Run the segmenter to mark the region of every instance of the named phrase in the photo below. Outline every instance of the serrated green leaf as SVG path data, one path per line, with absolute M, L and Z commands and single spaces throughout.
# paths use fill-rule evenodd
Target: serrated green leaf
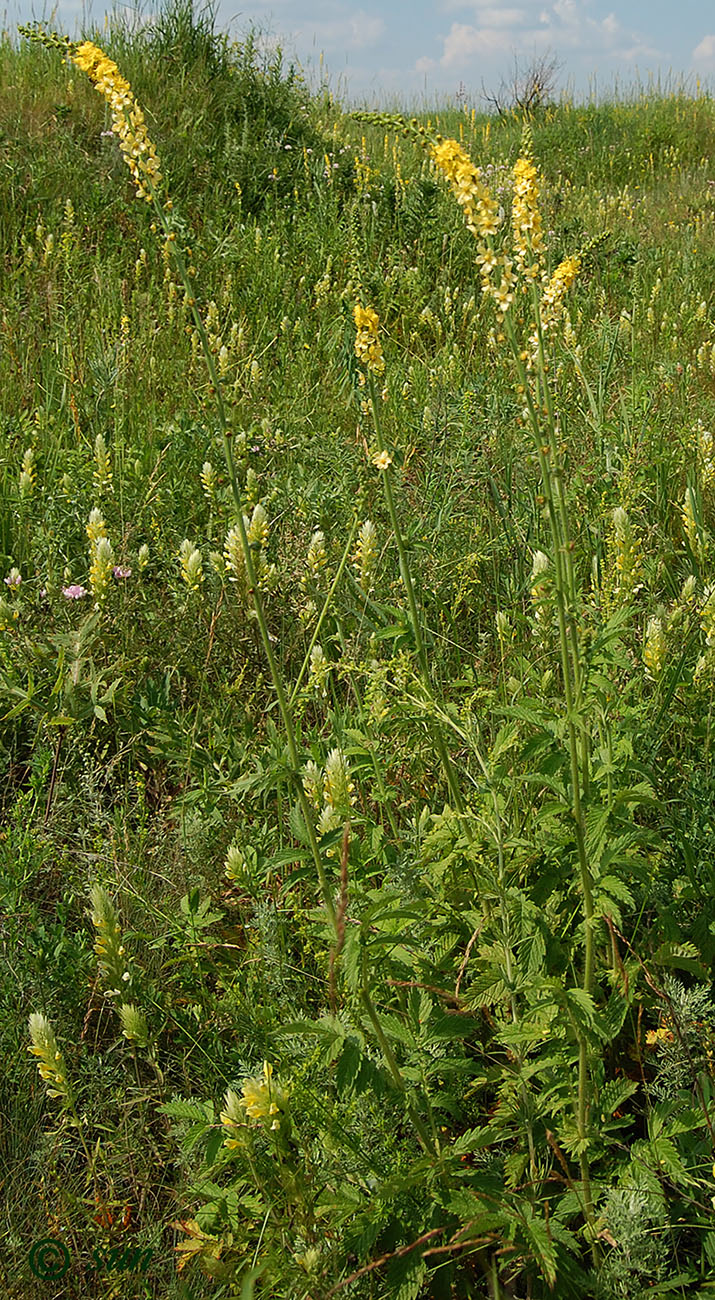
M 398 1042 L 409 1048 L 414 1048 L 416 1044 L 414 1035 L 408 1026 L 401 1021 L 397 1016 L 390 1013 L 379 1013 L 380 1024 L 386 1037 Z
M 684 970 L 702 980 L 709 980 L 709 975 L 704 966 L 697 948 L 694 944 L 689 942 L 679 943 L 672 941 L 666 941 L 659 946 L 652 959 L 656 963 L 671 968 Z
M 362 972 L 362 947 L 360 933 L 348 926 L 344 945 L 340 960 L 342 969 L 349 988 L 353 992 L 357 992 L 361 988 Z
M 182 1120 L 197 1120 L 211 1125 L 214 1121 L 214 1108 L 212 1102 L 195 1102 L 179 1099 L 159 1106 L 158 1110 L 171 1118 Z
M 586 836 L 586 848 L 590 860 L 596 862 L 600 860 L 606 837 L 610 812 L 609 808 L 599 805 L 586 808 L 585 818 Z
M 433 1018 L 429 1025 L 423 1032 L 423 1040 L 428 1043 L 470 1038 L 475 1034 L 475 1022 L 474 1018 L 456 1014 L 444 1013 Z
M 603 1116 L 607 1117 L 611 1115 L 631 1096 L 638 1090 L 639 1082 L 629 1079 L 616 1079 L 608 1081 L 600 1091 L 597 1104 Z
M 408 1253 L 395 1256 L 391 1259 L 387 1269 L 387 1282 L 390 1296 L 398 1300 L 417 1300 L 421 1290 L 427 1271 L 426 1265 L 418 1248 Z
M 361 1068 L 363 1060 L 363 1055 L 359 1045 L 353 1038 L 346 1038 L 337 1060 L 335 1080 L 338 1091 L 342 1093 L 352 1090 Z
M 466 1131 L 458 1137 L 452 1145 L 451 1150 L 456 1155 L 468 1154 L 489 1146 L 503 1138 L 503 1133 L 491 1126 L 481 1126 Z
M 300 806 L 301 805 L 295 804 L 290 807 L 288 820 L 291 833 L 296 840 L 301 844 L 305 846 L 309 844 L 309 838 Z
M 211 1132 L 206 1144 L 204 1160 L 207 1167 L 211 1167 L 215 1161 L 219 1151 L 223 1144 L 224 1135 L 222 1129 L 218 1128 Z

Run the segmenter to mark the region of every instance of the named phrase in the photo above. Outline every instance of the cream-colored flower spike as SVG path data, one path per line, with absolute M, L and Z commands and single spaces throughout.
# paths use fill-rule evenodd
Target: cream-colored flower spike
M 29 1015 L 29 1031 L 32 1044 L 29 1050 L 37 1059 L 38 1070 L 47 1087 L 48 1095 L 59 1100 L 65 1106 L 72 1106 L 72 1096 L 63 1056 L 59 1049 L 51 1024 L 43 1014 L 36 1012 Z
M 131 973 L 124 948 L 118 913 L 108 894 L 99 884 L 95 883 L 90 890 L 91 912 L 91 919 L 97 933 L 94 950 L 97 957 L 101 984 L 104 991 L 109 997 L 123 996 L 131 982 Z

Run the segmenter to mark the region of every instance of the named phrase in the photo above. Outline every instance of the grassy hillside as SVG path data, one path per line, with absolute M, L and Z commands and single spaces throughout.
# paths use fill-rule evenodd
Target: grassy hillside
M 541 108 L 528 123 L 445 106 L 410 122 L 352 116 L 251 38 L 231 44 L 179 3 L 143 34 L 116 27 L 94 37 L 131 85 L 162 167 L 155 201 L 137 198 L 106 100 L 72 59 L 27 37 L 0 43 L 0 933 L 0 1279 L 12 1300 L 119 1296 L 290 1300 L 710 1296 L 715 1258 L 715 1003 L 712 999 L 715 794 L 710 750 L 715 659 L 715 104 L 704 92 Z

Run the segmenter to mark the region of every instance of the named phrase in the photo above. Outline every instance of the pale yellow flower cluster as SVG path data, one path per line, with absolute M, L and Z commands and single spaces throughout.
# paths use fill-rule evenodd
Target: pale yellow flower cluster
M 32 1045 L 28 1050 L 36 1057 L 40 1075 L 48 1087 L 48 1095 L 59 1100 L 64 1104 L 71 1104 L 71 1093 L 63 1057 L 58 1047 L 52 1026 L 45 1016 L 36 1012 L 29 1016 L 29 1029 Z
M 134 97 L 128 82 L 120 74 L 116 64 L 94 43 L 86 40 L 70 56 L 73 62 L 89 76 L 96 89 L 101 93 L 109 105 L 112 113 L 112 129 L 118 138 L 121 151 L 133 177 L 138 197 L 151 201 L 152 193 L 161 183 L 160 163 L 148 134 L 143 114 Z
M 709 489 L 715 486 L 715 441 L 712 433 L 704 429 L 702 422 L 698 421 L 697 429 L 698 457 L 701 480 L 703 489 Z
M 542 280 L 542 289 L 540 303 L 540 311 L 541 333 L 544 338 L 564 315 L 566 296 L 580 269 L 581 257 L 573 255 L 566 258 L 559 264 L 549 279 Z M 534 327 L 529 339 L 530 348 L 527 358 L 527 368 L 531 368 L 539 353 L 540 343 L 538 328 Z
M 709 587 L 705 593 L 705 600 L 702 608 L 700 612 L 700 619 L 703 630 L 705 634 L 708 647 L 715 647 L 715 587 Z
M 431 146 L 431 155 L 436 165 L 449 181 L 457 202 L 462 209 L 467 227 L 480 241 L 477 250 L 477 258 L 482 281 L 482 291 L 493 297 L 497 307 L 498 319 L 502 320 L 512 303 L 514 296 L 515 278 L 511 260 L 504 256 L 497 256 L 491 246 L 491 239 L 497 232 L 499 224 L 499 208 L 465 150 L 456 140 L 443 140 L 438 137 L 437 143 Z M 502 268 L 499 286 L 491 281 L 496 267 Z
M 358 572 L 360 585 L 363 591 L 367 592 L 373 587 L 373 581 L 378 559 L 377 534 L 374 524 L 368 518 L 361 526 L 356 547 L 352 557 L 352 563 Z
M 617 593 L 621 603 L 626 603 L 643 588 L 643 576 L 640 541 L 635 533 L 625 508 L 619 506 L 613 510 L 612 519 L 615 538 L 615 564 L 617 575 Z
M 643 653 L 643 659 L 646 670 L 648 676 L 655 680 L 661 676 L 666 661 L 667 645 L 662 620 L 656 617 L 651 617 L 648 622 Z
M 567 257 L 557 268 L 550 279 L 546 278 L 544 267 L 544 237 L 538 203 L 538 171 L 531 158 L 522 154 L 513 168 L 513 194 L 512 223 L 514 258 L 496 254 L 491 243 L 499 224 L 499 210 L 468 154 L 457 141 L 438 139 L 430 145 L 431 157 L 449 182 L 469 229 L 480 241 L 477 252 L 483 291 L 494 300 L 497 310 L 497 319 L 500 324 L 511 307 L 519 280 L 525 291 L 531 283 L 537 283 L 541 290 L 541 323 L 544 334 L 562 315 L 565 296 L 580 268 L 579 257 Z M 538 350 L 538 330 L 530 337 L 530 348 L 525 358 L 530 369 Z M 494 272 L 499 274 L 498 284 Z
M 185 538 L 182 542 L 179 549 L 179 558 L 182 580 L 193 594 L 199 593 L 204 580 L 203 563 L 201 552 L 190 540 Z
M 579 272 L 581 265 L 581 257 L 573 255 L 565 258 L 557 267 L 548 281 L 542 295 L 542 326 L 546 329 L 558 319 L 562 313 L 564 300 Z
M 268 515 L 262 503 L 256 502 L 250 520 L 247 515 L 242 516 L 249 546 L 255 550 L 254 562 L 261 591 L 272 592 L 277 586 L 279 575 L 275 564 L 267 564 L 266 549 L 269 531 Z M 244 599 L 248 594 L 248 578 L 239 526 L 233 526 L 227 535 L 224 545 L 224 562 L 229 581 L 237 584 Z
M 290 1090 L 273 1082 L 273 1066 L 264 1060 L 263 1075 L 246 1080 L 242 1086 L 242 1096 L 238 1096 L 232 1089 L 227 1090 L 224 1109 L 220 1115 L 220 1123 L 230 1133 L 224 1144 L 230 1149 L 239 1147 L 241 1143 L 231 1136 L 231 1131 L 243 1126 L 245 1114 L 251 1119 L 261 1121 L 269 1121 L 269 1128 L 274 1131 L 280 1129 L 281 1121 L 287 1110 Z
M 89 570 L 89 581 L 90 589 L 95 599 L 95 607 L 100 608 L 106 600 L 111 584 L 114 566 L 114 557 L 111 543 L 107 536 L 106 526 L 101 511 L 96 507 L 91 510 L 86 530 L 90 545 L 89 550 L 90 565 Z
M 355 344 L 355 352 L 359 361 L 367 366 L 369 370 L 378 375 L 384 374 L 385 364 L 378 335 L 378 329 L 379 319 L 377 314 L 372 308 L 364 308 L 359 304 L 355 304 L 353 316 L 357 332 Z
M 696 497 L 692 487 L 688 487 L 681 506 L 681 516 L 683 527 L 690 549 L 695 557 L 700 560 L 703 558 L 702 553 L 703 549 L 701 541 Z
M 100 982 L 101 986 L 108 997 L 118 997 L 124 994 L 131 981 L 131 974 L 125 948 L 123 944 L 119 915 L 107 892 L 96 882 L 92 887 L 90 894 L 92 908 L 91 917 L 96 933 L 94 949 L 98 962 Z
M 451 184 L 456 200 L 462 209 L 468 229 L 479 239 L 491 238 L 498 230 L 498 207 L 482 180 L 477 169 L 462 146 L 455 140 L 442 140 L 438 138 L 438 143 L 432 146 L 431 155 L 435 163 Z
M 550 564 L 548 556 L 541 550 L 534 552 L 531 579 L 531 594 L 537 621 L 541 626 L 546 626 L 550 616 L 550 593 L 552 577 L 550 573 Z
M 323 772 L 311 759 L 303 769 L 301 775 L 305 792 L 315 808 L 320 810 L 317 822 L 318 835 L 323 836 L 336 829 L 350 814 L 351 807 L 356 803 L 355 788 L 348 765 L 340 749 L 336 747 L 329 752 Z M 326 852 L 328 857 L 334 857 L 336 852 L 335 848 L 328 848 Z
M 532 283 L 541 277 L 541 264 L 543 256 L 543 235 L 541 218 L 538 206 L 538 172 L 532 160 L 520 156 L 513 169 L 513 192 L 512 225 L 516 267 L 527 283 Z

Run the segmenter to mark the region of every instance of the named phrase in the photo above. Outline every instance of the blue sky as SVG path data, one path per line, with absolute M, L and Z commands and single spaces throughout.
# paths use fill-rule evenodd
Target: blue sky
M 285 56 L 299 62 L 313 84 L 322 75 L 343 99 L 384 105 L 452 98 L 463 88 L 468 103 L 479 106 L 482 86 L 494 90 L 513 68 L 515 56 L 525 63 L 549 50 L 563 64 L 558 84 L 579 96 L 607 91 L 617 80 L 622 88 L 652 75 L 698 78 L 715 89 L 715 0 L 431 0 L 362 0 L 356 5 L 347 0 L 218 0 L 216 24 L 240 37 L 252 21 L 262 30 L 265 46 L 282 45 Z M 101 26 L 108 7 L 99 0 L 57 0 L 52 25 L 75 35 L 84 13 Z M 7 0 L 6 25 L 51 13 L 51 0 L 20 0 Z M 121 4 L 123 13 L 135 12 L 133 5 Z

